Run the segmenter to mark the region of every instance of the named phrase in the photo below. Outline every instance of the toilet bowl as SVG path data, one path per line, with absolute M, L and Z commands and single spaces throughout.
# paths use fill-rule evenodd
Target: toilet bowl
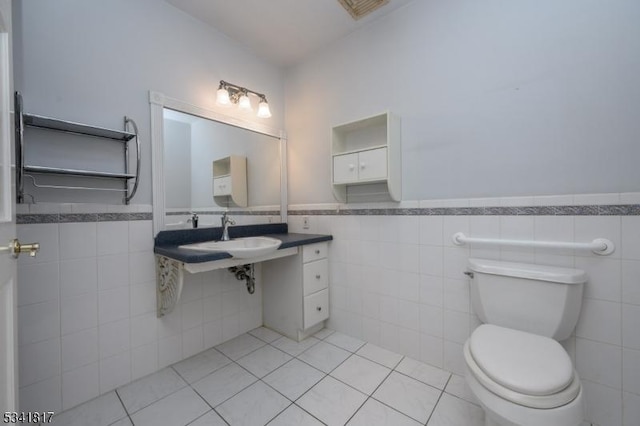
M 583 417 L 583 394 L 579 378 L 572 365 L 569 356 L 559 343 L 549 338 L 493 325 L 480 325 L 464 345 L 464 356 L 466 371 L 466 379 L 472 392 L 480 402 L 485 412 L 486 425 L 533 426 L 541 425 L 550 426 L 576 426 L 581 424 Z
M 581 305 L 583 285 L 587 278 L 583 270 L 478 259 L 469 259 L 469 273 L 471 277 L 471 300 L 474 311 L 483 323 L 475 329 L 464 345 L 465 377 L 471 391 L 477 398 L 485 412 L 486 426 L 580 426 L 584 416 L 582 385 L 569 356 L 559 342 L 569 337 L 576 325 Z

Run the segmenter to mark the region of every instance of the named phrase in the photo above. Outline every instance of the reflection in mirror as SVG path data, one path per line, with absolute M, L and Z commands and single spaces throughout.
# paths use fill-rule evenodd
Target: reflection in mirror
M 198 214 L 200 226 L 219 226 L 219 216 L 225 211 L 237 216 L 236 223 L 263 223 L 280 221 L 280 140 L 275 137 L 220 122 L 164 108 L 163 112 L 164 124 L 164 174 L 166 229 L 193 227 L 188 220 L 194 212 Z

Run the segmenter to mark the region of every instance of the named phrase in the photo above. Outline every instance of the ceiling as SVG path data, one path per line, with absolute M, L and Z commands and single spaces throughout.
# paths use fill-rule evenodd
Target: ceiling
M 297 63 L 315 51 L 343 37 L 357 29 L 414 0 L 393 0 L 367 16 L 355 21 L 337 0 L 166 0 L 167 2 L 209 25 L 233 39 L 243 44 L 260 56 L 278 65 L 285 66 Z

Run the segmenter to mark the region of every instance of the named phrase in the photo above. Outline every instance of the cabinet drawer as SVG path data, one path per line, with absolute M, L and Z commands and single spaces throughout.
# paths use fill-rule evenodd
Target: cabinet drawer
M 213 196 L 225 196 L 231 194 L 231 176 L 216 178 L 213 179 Z
M 303 284 L 304 296 L 317 292 L 328 287 L 328 259 L 322 259 L 314 262 L 307 263 L 303 265 Z
M 303 328 L 306 329 L 315 325 L 329 317 L 329 289 L 327 288 L 311 295 L 304 297 L 304 313 Z
M 320 243 L 306 245 L 303 246 L 303 262 L 305 263 L 321 259 L 327 257 L 328 253 L 328 243 L 324 242 Z

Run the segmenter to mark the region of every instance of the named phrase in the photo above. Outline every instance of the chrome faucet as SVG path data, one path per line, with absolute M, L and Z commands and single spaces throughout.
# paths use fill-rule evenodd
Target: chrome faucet
M 199 218 L 197 214 L 198 213 L 192 212 L 192 217 L 186 221 L 188 222 L 186 223 L 192 223 L 192 227 L 194 228 L 198 228 L 198 222 Z
M 221 241 L 229 241 L 230 239 L 228 232 L 228 229 L 229 225 L 235 225 L 235 221 L 230 218 L 227 216 L 227 212 L 224 212 L 221 218 L 221 222 L 223 231 L 222 234 Z

